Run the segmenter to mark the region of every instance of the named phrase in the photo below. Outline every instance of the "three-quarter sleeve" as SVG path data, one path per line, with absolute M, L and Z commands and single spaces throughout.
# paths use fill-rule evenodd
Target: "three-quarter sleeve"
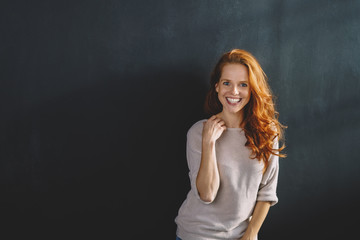
M 196 184 L 196 180 L 200 166 L 201 161 L 202 143 L 202 131 L 203 123 L 199 122 L 193 126 L 187 133 L 186 153 L 187 161 L 189 169 L 189 175 L 191 187 L 192 192 L 194 193 L 197 199 L 203 203 L 208 204 L 212 203 L 211 202 L 207 202 L 202 200 L 199 195 Z
M 271 206 L 275 205 L 278 201 L 277 193 L 276 192 L 278 179 L 279 169 L 279 157 L 273 154 L 272 153 L 269 160 L 269 164 L 267 169 L 263 175 L 259 188 L 257 197 L 257 201 L 266 201 L 270 202 Z M 274 143 L 274 149 L 278 149 L 278 145 L 279 145 L 277 138 Z

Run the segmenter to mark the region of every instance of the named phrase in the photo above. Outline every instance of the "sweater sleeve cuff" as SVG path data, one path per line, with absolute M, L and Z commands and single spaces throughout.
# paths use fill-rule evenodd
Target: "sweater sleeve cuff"
M 278 203 L 278 198 L 275 196 L 258 196 L 257 201 L 266 202 L 270 202 L 270 206 L 273 206 Z

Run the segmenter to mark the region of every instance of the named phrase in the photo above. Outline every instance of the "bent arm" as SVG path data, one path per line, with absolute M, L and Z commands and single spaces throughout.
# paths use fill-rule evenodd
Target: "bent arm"
M 219 174 L 216 157 L 215 146 L 215 141 L 207 141 L 203 140 L 202 144 L 202 148 L 201 161 L 198 173 L 196 180 L 196 186 L 200 197 L 203 201 L 207 202 L 211 202 L 215 199 L 220 183 L 220 179 Z
M 256 239 L 256 237 L 260 229 L 260 228 L 264 221 L 268 213 L 269 209 L 271 205 L 270 202 L 258 201 L 257 201 L 252 217 L 246 231 L 245 232 L 241 239 L 242 240 L 252 240 Z

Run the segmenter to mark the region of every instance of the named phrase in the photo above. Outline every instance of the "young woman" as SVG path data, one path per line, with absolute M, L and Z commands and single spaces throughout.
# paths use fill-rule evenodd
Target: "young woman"
M 278 199 L 276 194 L 279 166 L 279 157 L 286 157 L 281 152 L 285 146 L 279 147 L 279 140 L 282 140 L 284 126 L 280 124 L 266 76 L 258 62 L 253 55 L 246 51 L 235 49 L 224 54 L 215 67 L 212 73 L 210 83 L 210 89 L 206 97 L 205 110 L 212 115 L 209 119 L 204 119 L 197 122 L 188 130 L 186 151 L 191 187 L 186 199 L 183 203 L 175 220 L 177 227 L 177 239 L 186 240 L 213 240 L 217 239 L 256 240 L 260 228 L 271 206 L 277 203 Z

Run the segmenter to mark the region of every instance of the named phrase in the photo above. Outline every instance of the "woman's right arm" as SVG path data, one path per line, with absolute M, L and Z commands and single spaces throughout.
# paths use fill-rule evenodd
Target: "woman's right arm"
M 201 161 L 198 173 L 196 180 L 196 186 L 200 197 L 203 201 L 208 202 L 212 202 L 215 198 L 220 185 L 220 179 L 216 157 L 215 146 L 215 142 L 221 135 L 226 128 L 225 126 L 225 122 L 218 118 L 214 115 L 205 122 L 204 121 L 204 125 L 202 135 L 202 148 Z

